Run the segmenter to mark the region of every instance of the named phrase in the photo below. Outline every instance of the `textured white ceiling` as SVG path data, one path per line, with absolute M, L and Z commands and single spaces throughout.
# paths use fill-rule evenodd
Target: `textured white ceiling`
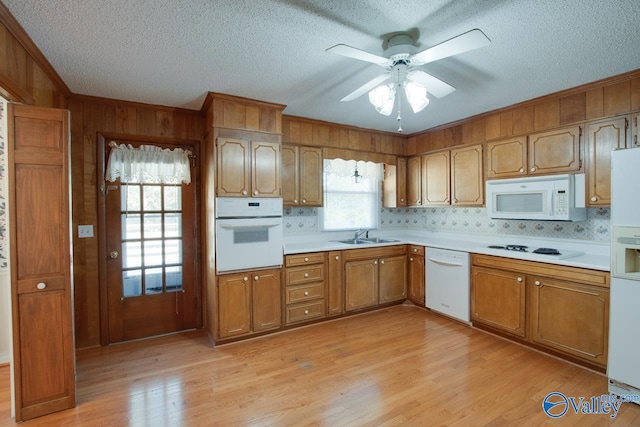
M 378 66 L 326 53 L 324 49 L 342 43 L 382 55 L 384 34 L 409 30 L 419 34 L 419 51 L 474 28 L 479 28 L 493 41 L 490 46 L 422 66 L 424 70 L 458 88 L 454 93 L 441 99 L 433 98 L 428 108 L 414 115 L 403 98 L 403 129 L 411 133 L 592 81 L 640 68 L 640 1 L 634 0 L 214 0 L 2 0 L 74 93 L 200 110 L 207 91 L 212 91 L 285 104 L 287 114 L 388 131 L 397 130 L 395 113 L 388 117 L 378 114 L 364 96 L 347 104 L 338 100 L 383 71 Z

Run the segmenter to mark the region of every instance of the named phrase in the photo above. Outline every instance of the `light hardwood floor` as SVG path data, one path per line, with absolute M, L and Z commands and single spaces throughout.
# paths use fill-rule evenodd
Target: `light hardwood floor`
M 541 402 L 548 393 L 557 391 L 571 397 L 606 395 L 606 378 L 602 375 L 554 358 L 412 306 L 404 305 L 211 349 L 205 333 L 198 331 L 77 352 L 77 404 L 76 408 L 23 423 L 23 425 L 150 426 L 277 426 L 322 425 L 328 426 L 437 425 L 469 426 L 480 425 L 640 425 L 640 406 L 624 403 L 615 419 L 602 415 L 576 415 L 571 411 L 559 420 L 551 420 L 542 410 Z M 9 416 L 9 368 L 0 366 L 0 425 L 14 425 Z

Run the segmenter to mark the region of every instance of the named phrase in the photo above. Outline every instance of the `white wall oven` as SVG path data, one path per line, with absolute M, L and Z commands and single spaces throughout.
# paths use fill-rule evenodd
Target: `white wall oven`
M 223 273 L 242 270 L 282 266 L 283 255 L 282 198 L 244 198 L 222 197 L 216 199 L 216 273 Z

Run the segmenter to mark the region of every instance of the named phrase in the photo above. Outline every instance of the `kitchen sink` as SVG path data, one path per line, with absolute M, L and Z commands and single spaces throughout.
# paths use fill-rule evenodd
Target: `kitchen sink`
M 386 243 L 397 242 L 400 240 L 393 239 L 389 239 L 376 237 L 374 238 L 369 238 L 361 239 L 373 243 Z
M 368 244 L 375 243 L 367 239 L 362 239 L 358 238 L 360 239 L 354 239 L 340 240 L 335 241 L 337 242 L 347 244 Z

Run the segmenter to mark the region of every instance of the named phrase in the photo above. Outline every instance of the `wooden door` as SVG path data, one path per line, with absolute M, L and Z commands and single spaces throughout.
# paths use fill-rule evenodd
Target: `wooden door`
M 69 113 L 65 110 L 38 108 L 9 104 L 8 115 L 9 152 L 9 190 L 13 340 L 13 362 L 15 383 L 15 421 L 22 421 L 75 406 L 75 361 L 72 312 L 70 217 L 69 131 Z
M 532 291 L 532 297 L 530 317 L 532 336 L 532 341 L 606 367 L 608 350 L 609 289 L 540 277 L 530 277 L 530 284 Z
M 587 127 L 587 159 L 588 163 L 587 170 L 587 198 L 586 202 L 588 206 L 608 206 L 611 202 L 611 151 L 620 148 L 625 148 L 626 140 L 627 119 L 623 117 L 619 118 L 611 119 L 589 123 Z
M 106 228 L 108 307 L 109 342 L 112 343 L 163 334 L 196 327 L 196 274 L 195 183 L 179 185 L 159 184 L 122 184 L 118 181 L 110 184 L 105 198 L 106 212 Z
M 533 134 L 529 136 L 528 149 L 528 173 L 533 175 L 538 174 L 547 174 L 575 172 L 581 170 L 581 153 L 580 149 L 581 129 L 578 125 L 570 128 L 559 129 L 551 131 Z
M 250 145 L 249 141 L 239 139 L 225 138 L 218 138 L 216 143 L 217 149 L 217 158 L 216 162 L 217 176 L 217 196 L 222 197 L 249 197 L 251 194 L 250 186 L 251 180 Z
M 422 162 L 422 174 L 423 178 L 422 182 L 423 188 L 423 205 L 446 205 L 450 204 L 450 151 L 444 151 L 431 154 L 423 155 Z
M 279 328 L 281 325 L 281 290 L 280 269 L 272 269 L 259 271 L 253 274 L 252 289 L 252 321 L 253 331 L 256 332 Z
M 217 289 L 218 315 L 218 339 L 226 338 L 244 335 L 251 332 L 251 309 L 252 303 L 251 286 L 251 272 L 240 273 L 221 275 L 217 277 L 218 284 Z
M 406 299 L 407 293 L 407 257 L 405 255 L 386 258 L 380 258 L 379 263 L 379 304 L 390 302 L 398 301 Z
M 407 161 L 407 202 L 409 206 L 422 206 L 422 169 L 421 165 L 422 159 L 421 155 L 409 157 Z
M 377 259 L 368 259 L 359 261 L 350 261 L 345 263 L 345 309 L 347 312 L 377 305 L 378 303 L 378 263 Z
M 281 197 L 281 180 L 280 176 L 281 162 L 281 144 L 276 142 L 271 142 L 251 141 L 251 181 L 252 195 L 255 197 Z
M 408 257 L 408 298 L 415 304 L 424 307 L 425 305 L 425 260 L 424 256 L 418 253 L 418 248 L 414 247 L 411 247 L 411 251 Z M 414 248 L 417 253 L 412 253 Z M 424 249 L 422 249 L 422 254 L 424 253 Z
M 328 263 L 327 286 L 328 290 L 327 294 L 327 316 L 339 315 L 344 312 L 344 293 L 343 274 L 342 251 L 333 251 L 328 253 Z
M 323 157 L 321 148 L 301 146 L 299 150 L 300 178 L 300 200 L 302 206 L 313 207 L 321 207 L 323 204 Z
M 397 207 L 407 207 L 407 157 L 397 157 L 396 174 L 396 186 L 397 194 L 396 201 Z
M 469 147 L 451 150 L 451 204 L 458 206 L 482 206 L 484 202 L 483 158 L 482 145 L 480 144 Z
M 282 186 L 282 190 L 283 206 L 298 206 L 299 204 L 300 191 L 299 186 L 300 179 L 299 175 L 300 169 L 298 161 L 299 158 L 298 153 L 298 146 L 286 144 L 282 144 L 281 160 L 282 164 L 281 174 Z
M 525 135 L 521 137 L 491 142 L 486 144 L 486 175 L 487 179 L 514 177 L 523 176 L 527 174 L 527 139 Z
M 472 320 L 520 337 L 524 337 L 526 333 L 525 322 L 525 284 L 524 275 L 514 272 L 477 267 L 473 267 L 471 275 L 472 284 L 471 293 L 471 302 Z

